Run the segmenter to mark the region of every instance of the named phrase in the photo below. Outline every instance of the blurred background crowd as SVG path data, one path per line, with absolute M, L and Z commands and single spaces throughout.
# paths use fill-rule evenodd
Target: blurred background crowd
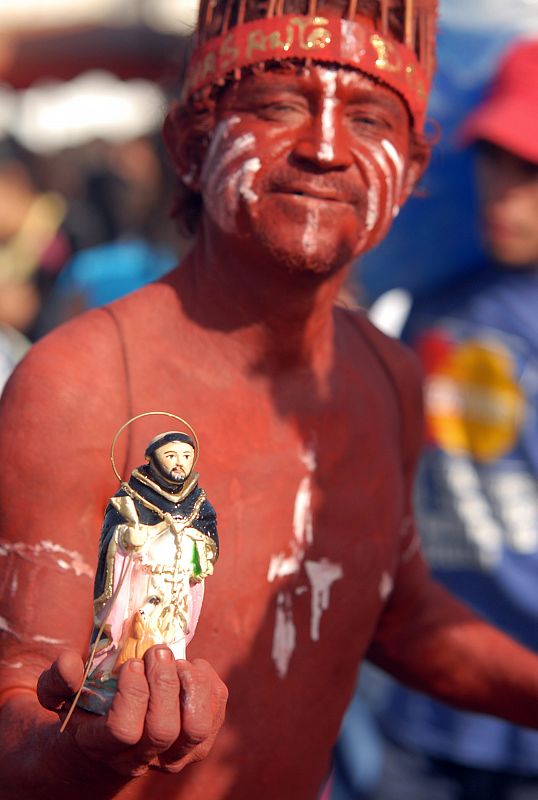
M 63 0 L 1 0 L 0 41 L 0 386 L 28 343 L 79 311 L 106 302 L 163 273 L 178 260 L 186 246 L 170 221 L 172 179 L 160 141 L 160 125 L 168 99 L 176 94 L 189 34 L 196 18 L 196 0 L 93 0 L 92 4 Z M 358 283 L 361 303 L 368 305 L 390 292 L 374 313 L 374 318 L 391 331 L 398 329 L 411 295 L 430 289 L 454 272 L 465 269 L 478 245 L 472 218 L 473 197 L 468 156 L 458 150 L 455 134 L 459 121 L 480 96 L 503 50 L 516 35 L 538 29 L 536 0 L 474 0 L 471 6 L 464 0 L 442 0 L 439 51 L 439 67 L 431 103 L 432 135 L 440 134 L 434 157 L 420 193 L 405 209 L 387 242 L 362 262 Z
M 538 501 L 538 330 L 533 302 L 538 303 L 538 249 L 523 265 L 524 280 L 492 281 L 485 270 L 483 229 L 478 225 L 479 189 L 489 168 L 494 188 L 505 181 L 504 195 L 520 186 L 535 187 L 538 240 L 538 0 L 441 0 L 438 68 L 431 100 L 429 134 L 437 141 L 429 170 L 386 241 L 355 267 L 356 302 L 369 308 L 372 319 L 389 334 L 399 336 L 412 306 L 403 335 L 420 353 L 427 377 L 429 451 L 425 455 L 416 503 L 426 553 L 440 580 L 532 648 L 538 646 Z M 166 104 L 175 96 L 197 9 L 193 0 L 0 0 L 0 392 L 13 367 L 35 340 L 75 314 L 110 301 L 161 275 L 177 263 L 188 246 L 171 222 L 173 180 L 159 136 Z M 446 716 L 446 711 L 393 688 L 376 674 L 368 674 L 350 709 L 336 754 L 333 800 L 369 797 L 378 800 L 538 800 L 538 742 L 506 728 L 483 728 L 480 721 Z M 507 130 L 522 132 L 522 148 L 504 139 L 484 148 L 480 131 L 471 139 L 482 141 L 480 181 L 475 180 L 476 157 L 462 145 L 461 122 L 481 104 L 506 53 L 523 38 L 534 42 L 534 50 L 520 69 L 527 99 L 506 112 Z M 504 780 L 505 775 L 523 778 L 514 792 Z M 501 238 L 510 234 L 497 219 L 496 229 Z M 387 769 L 393 771 L 392 790 L 386 780 Z M 515 153 L 517 178 L 508 160 Z M 462 766 L 473 774 L 453 772 Z

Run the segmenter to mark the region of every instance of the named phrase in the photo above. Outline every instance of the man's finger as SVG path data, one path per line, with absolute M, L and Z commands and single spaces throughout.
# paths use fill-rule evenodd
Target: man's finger
M 63 703 L 77 692 L 82 682 L 84 671 L 84 664 L 79 654 L 74 651 L 64 651 L 49 669 L 42 673 L 38 680 L 37 689 L 37 696 L 42 706 L 50 710 L 58 711 Z
M 180 771 L 186 764 L 201 759 L 207 755 L 224 720 L 228 692 L 226 687 L 208 662 L 197 658 L 191 663 L 184 661 L 177 661 L 177 668 L 181 689 L 181 732 L 173 746 L 159 757 L 159 762 L 162 767 L 172 772 Z
M 139 743 L 142 738 L 149 698 L 149 689 L 143 661 L 133 658 L 124 664 L 119 673 L 117 689 L 112 705 L 106 717 L 99 717 L 95 715 L 85 714 L 84 718 L 78 717 L 75 738 L 78 746 L 90 759 L 103 762 L 122 774 L 137 775 L 147 770 L 147 764 L 140 763 L 139 759 L 133 757 L 132 748 Z
M 180 684 L 177 672 L 175 659 L 171 650 L 163 644 L 149 649 L 144 656 L 145 672 L 149 688 L 149 698 L 143 735 L 140 741 L 131 754 L 132 758 L 144 763 L 149 763 L 159 754 L 169 748 L 177 740 L 180 730 Z

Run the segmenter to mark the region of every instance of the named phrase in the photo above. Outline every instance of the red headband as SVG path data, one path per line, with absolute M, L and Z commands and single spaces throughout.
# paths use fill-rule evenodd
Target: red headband
M 205 86 L 222 83 L 228 74 L 236 70 L 263 62 L 306 58 L 316 61 L 329 62 L 355 68 L 384 83 L 401 95 L 407 103 L 417 130 L 423 130 L 429 86 L 427 74 L 410 48 L 373 30 L 371 20 L 349 20 L 338 17 L 302 16 L 293 13 L 283 16 L 259 19 L 238 25 L 225 34 L 210 39 L 196 49 L 192 57 L 183 94 L 184 99 Z

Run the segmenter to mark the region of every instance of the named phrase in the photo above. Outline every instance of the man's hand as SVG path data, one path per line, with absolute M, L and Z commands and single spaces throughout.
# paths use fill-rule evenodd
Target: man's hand
M 209 752 L 224 719 L 228 690 L 208 662 L 200 659 L 176 662 L 170 649 L 163 645 L 157 645 L 146 652 L 143 660 L 131 659 L 124 664 L 119 672 L 117 693 L 107 716 L 98 716 L 77 708 L 62 736 L 70 737 L 80 754 L 127 777 L 142 775 L 151 767 L 170 772 L 179 772 L 189 763 L 203 759 Z M 47 671 L 41 675 L 38 684 L 38 697 L 42 706 L 65 717 L 65 704 L 79 688 L 83 673 L 83 662 L 77 653 L 69 651 L 62 654 Z

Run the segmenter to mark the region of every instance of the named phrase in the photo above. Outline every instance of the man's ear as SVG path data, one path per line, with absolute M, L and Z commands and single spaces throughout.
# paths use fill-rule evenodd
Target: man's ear
M 409 163 L 404 183 L 401 204 L 402 206 L 412 193 L 416 185 L 425 171 L 429 164 L 431 155 L 431 146 L 422 135 L 420 138 L 414 136 L 410 146 L 410 152 Z
M 198 192 L 201 169 L 207 146 L 206 139 L 195 127 L 192 113 L 185 106 L 174 102 L 170 107 L 166 116 L 163 127 L 163 138 L 176 173 L 181 180 L 191 191 Z

